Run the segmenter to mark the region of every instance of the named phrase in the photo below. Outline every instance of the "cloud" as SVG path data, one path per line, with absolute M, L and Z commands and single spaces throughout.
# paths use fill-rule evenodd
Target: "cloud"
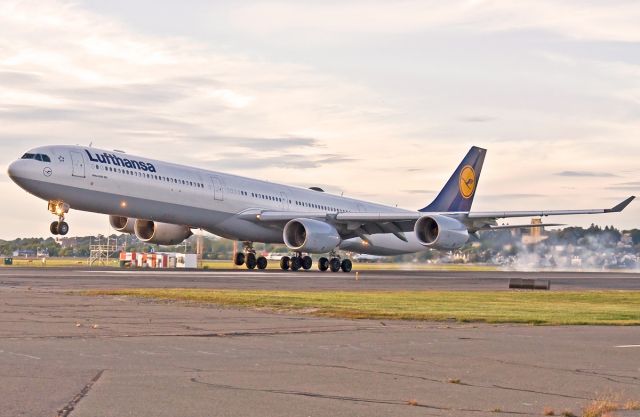
M 547 197 L 543 194 L 529 193 L 502 193 L 500 194 L 487 194 L 483 195 L 484 198 L 491 199 L 519 199 L 536 198 Z
M 568 177 L 616 177 L 617 175 L 610 173 L 606 172 L 586 171 L 562 171 L 553 175 Z
M 173 5 L 185 13 L 169 18 L 185 31 L 167 31 L 160 22 L 156 32 L 122 22 L 137 9 L 140 20 L 150 21 L 148 9 L 138 6 L 127 7 L 123 15 L 90 12 L 97 2 L 41 0 L 4 0 L 0 4 L 0 162 L 4 165 L 31 147 L 49 144 L 89 144 L 107 149 L 120 148 L 132 154 L 264 178 L 283 183 L 334 184 L 348 194 L 397 202 L 408 207 L 423 207 L 421 194 L 402 192 L 397 186 L 407 177 L 422 177 L 401 187 L 426 193 L 424 184 L 442 184 L 472 143 L 491 147 L 482 189 L 507 196 L 522 191 L 522 178 L 512 172 L 561 172 L 569 159 L 587 162 L 593 173 L 620 173 L 637 167 L 640 87 L 637 45 L 623 42 L 638 38 L 636 5 L 632 3 L 586 3 L 465 1 L 441 2 L 404 1 L 396 2 L 235 2 L 229 6 L 208 2 L 218 17 L 202 19 L 192 9 Z M 41 202 L 8 182 L 2 194 L 17 221 L 2 232 L 6 234 L 41 231 L 26 210 L 41 210 Z M 573 203 L 589 206 L 591 196 L 582 189 L 564 190 L 541 174 L 528 178 L 527 189 L 549 193 L 548 204 Z M 189 29 L 200 20 L 221 36 L 197 37 Z M 503 197 L 499 209 L 516 208 L 509 197 Z M 548 52 L 571 59 L 539 59 Z M 96 217 L 86 221 L 84 230 L 95 228 Z
M 412 194 L 433 194 L 437 191 L 425 189 L 405 189 L 407 190 L 402 190 L 402 192 Z
M 617 190 L 640 191 L 640 181 L 631 181 L 629 182 L 625 182 L 616 184 L 606 188 L 613 190 Z
M 463 121 L 463 122 L 476 123 L 484 123 L 489 122 L 495 120 L 495 118 L 494 117 L 486 116 L 466 116 L 459 119 Z
M 570 38 L 635 42 L 640 40 L 637 23 L 640 19 L 640 5 L 633 1 L 614 1 L 605 3 L 577 1 L 527 0 L 516 2 L 509 2 L 498 0 L 479 1 L 457 0 L 447 2 L 411 0 L 384 2 L 370 0 L 357 2 L 323 2 L 317 3 L 274 1 L 248 3 L 231 11 L 230 19 L 237 25 L 260 34 L 295 31 L 303 35 L 307 33 L 321 33 L 325 36 L 341 36 L 346 33 L 364 34 L 377 33 L 397 34 L 414 33 L 453 27 L 456 31 L 486 32 L 536 30 L 551 32 Z
M 23 72 L 15 71 L 0 71 L 0 83 L 10 83 L 16 85 L 27 85 L 32 86 L 40 83 L 42 78 L 36 74 L 31 74 Z
M 260 150 L 268 150 L 272 151 L 281 149 L 296 148 L 314 148 L 323 146 L 321 142 L 317 139 L 312 138 L 287 136 L 283 137 L 266 137 L 262 138 L 256 137 L 249 137 L 208 135 L 203 137 L 194 138 L 194 141 L 211 143 L 220 146 Z
M 303 65 L 283 62 L 269 62 L 213 48 L 208 45 L 182 37 L 155 37 L 134 32 L 117 21 L 88 12 L 72 1 L 4 1 L 0 6 L 0 118 L 4 137 L 29 135 L 51 144 L 53 136 L 63 139 L 57 143 L 89 143 L 107 148 L 117 147 L 159 158 L 175 157 L 176 148 L 180 150 L 181 161 L 206 160 L 220 152 L 220 147 L 258 152 L 276 151 L 284 148 L 303 149 L 310 153 L 311 167 L 332 163 L 353 161 L 348 150 L 358 148 L 358 143 L 375 131 L 384 132 L 390 130 L 379 116 L 384 111 L 375 95 L 362 86 Z M 342 141 L 340 137 L 349 125 L 367 127 L 352 135 L 352 141 Z M 328 142 L 339 143 L 346 155 L 325 154 Z M 0 150 L 16 144 L 0 141 Z M 285 164 L 304 167 L 294 161 Z
M 289 148 L 295 151 L 291 152 L 285 148 L 275 148 L 270 146 L 264 149 L 270 152 L 266 152 L 261 156 L 254 154 L 248 155 L 244 152 L 237 151 L 231 152 L 226 151 L 206 161 L 207 165 L 212 168 L 218 170 L 247 171 L 264 170 L 268 168 L 289 170 L 293 169 L 297 170 L 319 168 L 328 165 L 347 163 L 358 160 L 354 158 L 330 154 L 321 156 L 296 153 L 294 148 Z

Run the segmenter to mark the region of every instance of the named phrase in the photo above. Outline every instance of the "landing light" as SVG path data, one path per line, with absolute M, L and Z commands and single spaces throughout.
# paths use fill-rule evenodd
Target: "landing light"
M 126 208 L 127 206 L 127 202 L 125 201 L 121 201 L 120 205 L 122 208 Z

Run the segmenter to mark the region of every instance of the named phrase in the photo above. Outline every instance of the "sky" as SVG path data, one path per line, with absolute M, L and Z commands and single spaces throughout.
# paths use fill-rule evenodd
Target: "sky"
M 299 186 L 319 186 L 330 192 L 418 210 L 433 199 L 472 144 L 489 149 L 472 208 L 479 211 L 610 207 L 629 195 L 640 194 L 640 24 L 640 3 L 636 1 L 377 1 L 191 1 L 129 0 L 27 1 L 1 0 L 0 13 L 0 190 L 5 209 L 0 238 L 46 236 L 53 217 L 46 209 L 46 203 L 20 189 L 6 175 L 6 166 L 31 147 L 47 144 L 80 144 L 109 149 L 125 149 L 128 153 Z M 572 225 L 606 224 L 624 228 L 640 227 L 640 201 L 635 202 L 622 214 L 551 219 Z M 72 211 L 67 217 L 73 236 L 109 232 L 107 217 L 103 215 Z

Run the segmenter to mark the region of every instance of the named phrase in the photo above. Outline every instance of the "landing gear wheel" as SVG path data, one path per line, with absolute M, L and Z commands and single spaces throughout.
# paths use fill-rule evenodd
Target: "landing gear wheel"
M 248 253 L 246 257 L 246 261 L 245 262 L 247 269 L 251 269 L 251 270 L 255 268 L 257 264 L 257 262 L 255 254 L 251 253 Z
M 283 256 L 280 260 L 280 267 L 281 269 L 286 271 L 287 270 L 290 268 L 290 263 L 291 259 L 287 256 Z
M 267 266 L 268 262 L 266 258 L 262 256 L 261 256 L 257 258 L 257 268 L 260 270 L 264 270 Z
M 50 230 L 51 234 L 56 235 L 60 234 L 59 233 L 58 230 L 58 226 L 59 222 L 57 221 L 55 221 L 50 224 Z
M 323 257 L 321 257 L 318 261 L 318 267 L 320 271 L 326 271 L 329 267 L 329 261 L 327 258 Z
M 238 266 L 239 266 L 243 265 L 245 261 L 245 257 L 244 253 L 240 252 L 239 252 L 235 254 L 234 264 Z
M 350 272 L 352 269 L 352 262 L 348 259 L 344 259 L 341 264 L 341 268 L 343 272 Z
M 301 258 L 296 256 L 291 258 L 291 263 L 290 267 L 292 271 L 298 271 L 302 265 Z
M 313 262 L 311 257 L 309 256 L 304 256 L 302 259 L 302 265 L 303 269 L 308 270 L 312 267 Z
M 341 264 L 339 259 L 337 258 L 333 258 L 329 261 L 329 265 L 331 272 L 337 272 L 340 270 Z
M 63 221 L 59 223 L 57 228 L 58 234 L 63 236 L 67 234 L 69 230 L 69 224 Z

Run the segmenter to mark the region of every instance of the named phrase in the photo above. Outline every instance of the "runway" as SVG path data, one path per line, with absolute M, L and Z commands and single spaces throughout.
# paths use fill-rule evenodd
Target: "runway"
M 560 327 L 331 319 L 301 315 L 144 301 L 118 297 L 87 297 L 68 294 L 71 290 L 87 288 L 156 287 L 335 289 L 505 289 L 508 278 L 522 273 L 364 272 L 357 282 L 352 274 L 210 271 L 191 273 L 70 269 L 0 269 L 0 416 L 243 416 L 540 416 L 547 407 L 559 414 L 568 409 L 576 413 L 599 393 L 612 392 L 629 399 L 640 399 L 640 332 L 637 327 L 582 326 Z M 543 276 L 552 280 L 552 289 L 638 288 L 639 274 L 584 274 L 548 273 Z
M 640 273 L 610 272 L 520 272 L 514 271 L 470 272 L 392 270 L 384 271 L 365 270 L 360 272 L 357 281 L 355 273 L 334 273 L 312 270 L 295 272 L 274 270 L 250 271 L 242 269 L 181 271 L 177 270 L 147 270 L 68 268 L 0 268 L 0 285 L 12 287 L 36 286 L 40 288 L 61 289 L 71 288 L 80 289 L 92 288 L 153 287 L 180 287 L 234 289 L 338 290 L 496 290 L 507 289 L 510 278 L 541 279 L 551 280 L 551 290 L 594 290 L 599 289 L 640 290 Z

